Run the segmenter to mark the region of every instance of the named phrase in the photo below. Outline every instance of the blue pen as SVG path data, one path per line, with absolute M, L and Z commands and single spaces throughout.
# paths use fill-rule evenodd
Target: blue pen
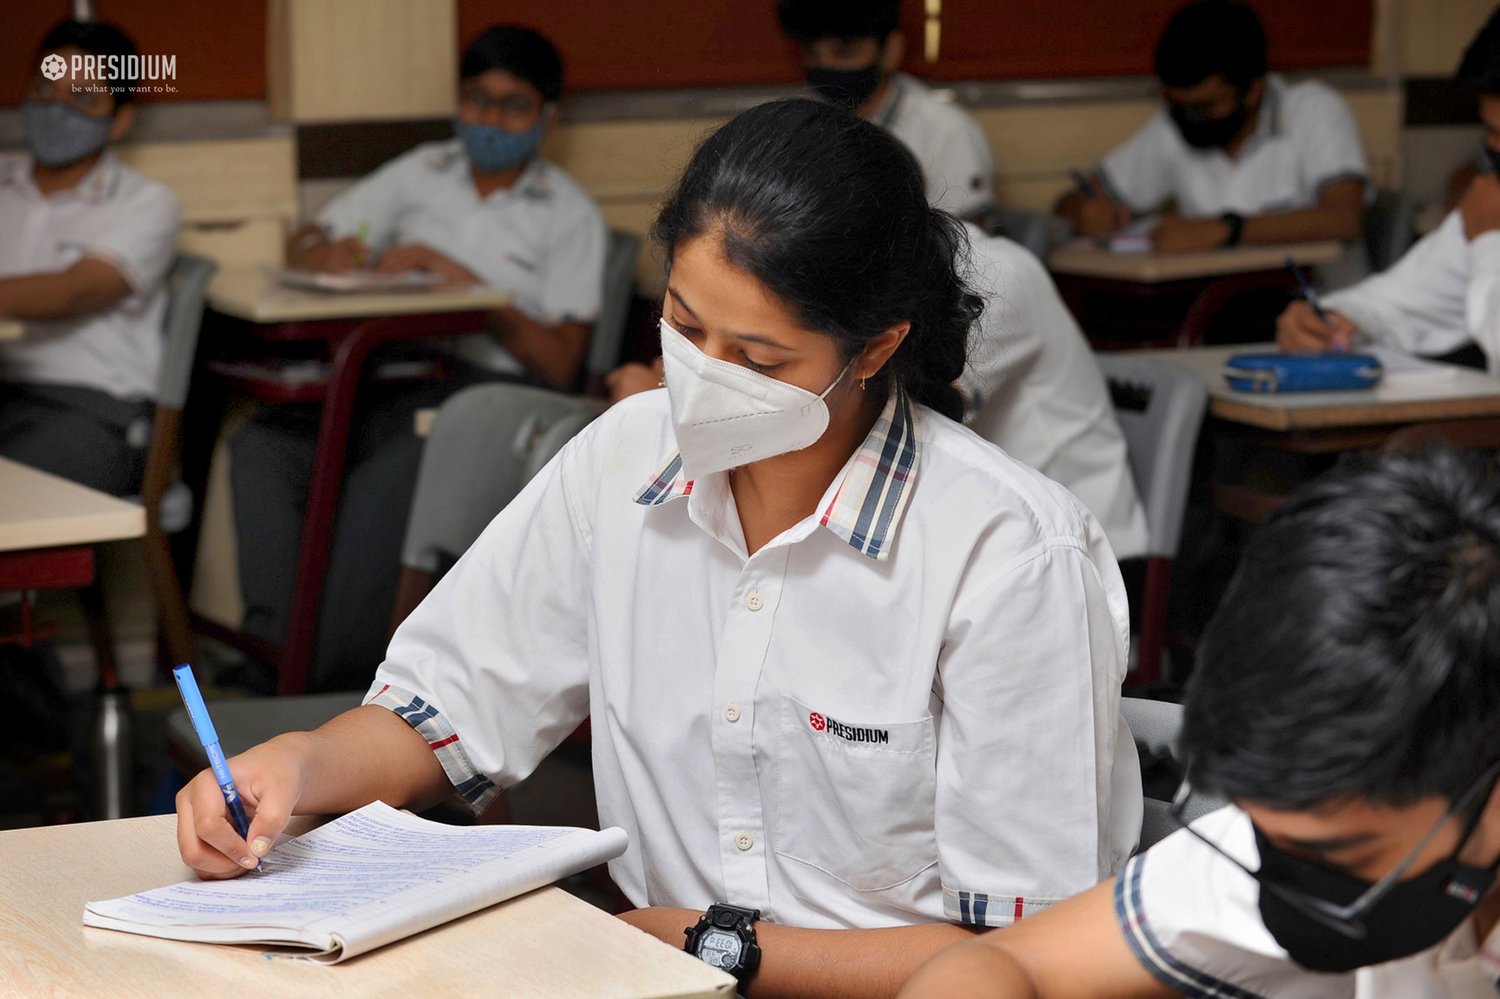
M 1301 295 L 1320 320 L 1326 324 L 1330 323 L 1330 318 L 1321 305 L 1319 298 L 1292 256 L 1287 256 L 1284 261 L 1297 283 Z M 1342 351 L 1342 346 L 1335 344 L 1334 351 Z
M 232 776 L 219 744 L 219 738 L 189 664 L 184 663 L 173 668 L 173 674 L 195 731 L 206 752 L 215 777 L 221 788 L 231 820 L 238 834 L 248 841 L 249 828 L 241 797 L 234 784 Z

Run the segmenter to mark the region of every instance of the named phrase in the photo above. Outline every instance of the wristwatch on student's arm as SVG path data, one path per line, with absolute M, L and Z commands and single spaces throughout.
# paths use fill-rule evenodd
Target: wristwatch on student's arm
M 1220 217 L 1220 221 L 1226 226 L 1227 234 L 1223 247 L 1233 247 L 1239 245 L 1242 238 L 1245 219 L 1242 215 L 1232 212 L 1225 212 Z
M 759 910 L 743 908 L 725 903 L 715 903 L 707 909 L 694 926 L 685 929 L 685 950 L 711 966 L 718 968 L 734 976 L 743 986 L 757 970 L 761 954 L 753 923 L 760 918 Z

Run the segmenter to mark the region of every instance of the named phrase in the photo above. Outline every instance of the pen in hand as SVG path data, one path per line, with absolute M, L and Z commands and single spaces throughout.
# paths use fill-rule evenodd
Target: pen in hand
M 1330 325 L 1331 321 L 1329 316 L 1322 306 L 1319 298 L 1293 257 L 1287 255 L 1285 262 L 1298 286 L 1300 294 L 1319 319 L 1326 325 Z M 1343 351 L 1343 345 L 1335 340 L 1333 344 L 1333 351 Z
M 1079 190 L 1085 197 L 1092 198 L 1096 196 L 1097 191 L 1092 181 L 1084 174 L 1080 171 L 1074 169 L 1068 171 L 1069 175 Z
M 249 825 L 241 798 L 220 747 L 218 736 L 199 689 L 190 665 L 184 663 L 173 668 L 173 674 L 194 729 L 206 752 L 211 768 L 224 796 L 230 819 L 237 833 L 248 842 Z

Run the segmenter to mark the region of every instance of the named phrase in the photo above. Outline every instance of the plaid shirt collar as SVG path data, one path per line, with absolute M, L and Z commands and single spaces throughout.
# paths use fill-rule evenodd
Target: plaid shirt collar
M 850 458 L 821 500 L 819 523 L 861 553 L 881 562 L 886 559 L 910 495 L 910 485 L 915 476 L 920 452 L 917 415 L 904 391 L 893 392 L 863 444 Z M 636 503 L 653 507 L 693 494 L 694 481 L 683 477 L 681 454 L 675 452 L 634 497 Z

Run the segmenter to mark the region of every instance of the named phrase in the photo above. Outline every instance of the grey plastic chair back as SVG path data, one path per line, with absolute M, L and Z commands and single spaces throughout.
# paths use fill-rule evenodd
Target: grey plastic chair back
M 984 229 L 992 236 L 1002 236 L 1023 246 L 1045 263 L 1051 251 L 1073 236 L 1073 229 L 1069 224 L 1051 213 L 1019 209 L 997 207 L 989 210 L 982 219 Z
M 1119 423 L 1125 436 L 1132 477 L 1146 510 L 1148 526 L 1148 556 L 1172 558 L 1177 554 L 1188 495 L 1195 448 L 1207 401 L 1207 388 L 1197 374 L 1171 363 L 1132 356 L 1128 353 L 1100 353 L 1095 355 L 1109 385 Z
M 1120 709 L 1143 759 L 1149 755 L 1170 759 L 1180 767 L 1185 764 L 1176 748 L 1182 722 L 1182 704 L 1127 696 L 1121 698 Z M 1179 829 L 1178 823 L 1171 816 L 1171 800 L 1145 797 L 1139 853 Z M 1189 823 L 1224 806 L 1229 803 L 1216 797 L 1195 792 L 1184 812 L 1184 817 Z
M 423 450 L 402 552 L 403 566 L 436 574 L 448 559 L 462 555 L 494 517 L 559 450 L 604 408 L 599 399 L 568 395 L 520 384 L 498 383 L 468 387 L 452 395 L 439 408 Z
M 639 236 L 611 228 L 607 233 L 607 244 L 600 311 L 591 338 L 585 369 L 588 375 L 601 378 L 617 367 L 621 355 L 638 257 L 642 242 Z
M 219 266 L 213 260 L 188 254 L 178 254 L 167 278 L 168 296 L 164 327 L 165 338 L 162 372 L 158 390 L 158 405 L 181 410 L 185 403 L 202 323 L 207 285 Z

